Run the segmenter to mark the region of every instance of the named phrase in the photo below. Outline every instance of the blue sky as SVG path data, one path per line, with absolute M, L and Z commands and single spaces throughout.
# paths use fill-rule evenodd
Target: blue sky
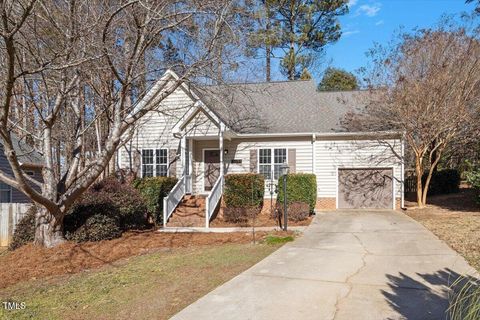
M 350 0 L 350 13 L 340 18 L 343 34 L 340 40 L 326 48 L 326 55 L 320 69 L 330 66 L 342 68 L 353 72 L 366 64 L 368 60 L 364 53 L 376 43 L 386 43 L 392 39 L 392 35 L 402 27 L 407 31 L 417 27 L 422 28 L 434 26 L 444 14 L 459 14 L 463 12 L 472 12 L 475 5 L 467 5 L 464 0 Z M 275 65 L 274 70 L 276 79 L 283 79 Z M 319 71 L 312 74 L 318 83 L 320 76 Z

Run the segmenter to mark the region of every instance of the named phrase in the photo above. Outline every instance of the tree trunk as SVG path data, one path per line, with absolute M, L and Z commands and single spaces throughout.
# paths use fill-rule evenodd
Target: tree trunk
M 419 208 L 423 208 L 424 207 L 423 198 L 423 194 L 422 175 L 423 175 L 422 164 L 418 161 L 416 161 L 416 165 L 415 169 L 417 181 L 417 204 Z
M 294 46 L 293 41 L 290 45 L 289 58 L 288 64 L 288 68 L 289 80 L 295 80 L 295 65 L 296 67 L 295 57 Z
M 55 216 L 44 207 L 39 206 L 37 211 L 36 218 L 34 244 L 37 245 L 49 248 L 57 246 L 65 241 L 63 233 L 63 219 L 59 220 L 55 218 Z
M 266 47 L 266 81 L 269 82 L 271 81 L 271 48 L 268 44 Z
M 265 49 L 266 53 L 266 81 L 269 82 L 271 81 L 271 51 L 272 49 L 270 40 L 271 20 L 271 14 L 269 5 L 269 1 L 265 1 L 266 21 L 266 29 L 265 27 L 267 39 L 266 40 L 266 45 Z

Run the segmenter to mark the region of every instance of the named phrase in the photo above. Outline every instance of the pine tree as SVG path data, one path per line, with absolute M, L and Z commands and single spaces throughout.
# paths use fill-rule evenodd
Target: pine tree
M 338 17 L 348 12 L 348 0 L 273 0 L 271 6 L 273 19 L 280 29 L 280 40 L 278 46 L 285 53 L 281 61 L 281 71 L 291 80 L 298 79 L 303 69 L 310 66 L 318 55 L 323 53 L 324 47 L 329 43 L 337 41 L 341 35 L 341 30 Z

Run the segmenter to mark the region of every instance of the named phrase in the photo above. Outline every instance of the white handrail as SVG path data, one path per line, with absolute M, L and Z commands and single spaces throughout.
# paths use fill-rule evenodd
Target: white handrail
M 183 175 L 178 181 L 167 196 L 163 200 L 163 227 L 165 227 L 168 220 L 176 208 L 183 198 L 186 193 L 187 189 L 187 176 Z
M 223 175 L 220 175 L 213 187 L 210 193 L 206 199 L 206 207 L 205 211 L 206 223 L 206 228 L 209 228 L 209 222 L 222 196 L 223 192 L 223 179 L 224 181 Z

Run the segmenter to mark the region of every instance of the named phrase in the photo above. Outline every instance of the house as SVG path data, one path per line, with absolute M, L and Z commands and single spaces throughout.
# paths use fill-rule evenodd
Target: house
M 403 143 L 399 132 L 347 132 L 343 129 L 341 121 L 345 114 L 365 103 L 366 92 L 317 92 L 314 81 L 282 81 L 263 83 L 249 83 L 215 86 L 196 86 L 183 84 L 161 104 L 160 108 L 147 114 L 132 134 L 130 139 L 118 152 L 117 162 L 120 168 L 136 171 L 142 176 L 175 176 L 180 180 L 165 201 L 165 223 L 175 214 L 176 207 L 187 194 L 205 197 L 205 223 L 207 227 L 215 209 L 219 204 L 223 190 L 223 178 L 224 174 L 253 172 L 265 175 L 265 197 L 269 197 L 280 175 L 280 166 L 287 162 L 291 173 L 315 173 L 317 181 L 317 209 L 356 208 L 399 208 L 403 202 L 403 169 L 402 165 Z M 164 77 L 178 78 L 174 72 L 168 70 Z M 154 85 L 147 95 L 154 95 L 157 89 Z
M 12 133 L 11 136 L 14 149 L 21 167 L 23 171 L 37 181 L 42 181 L 42 177 L 41 172 L 43 161 L 41 154 L 36 151 L 23 140 L 16 135 Z M 24 193 L 0 181 L 0 203 L 30 203 L 31 201 Z M 8 175 L 13 176 L 13 172 L 4 152 L 4 147 L 0 141 L 0 170 Z

